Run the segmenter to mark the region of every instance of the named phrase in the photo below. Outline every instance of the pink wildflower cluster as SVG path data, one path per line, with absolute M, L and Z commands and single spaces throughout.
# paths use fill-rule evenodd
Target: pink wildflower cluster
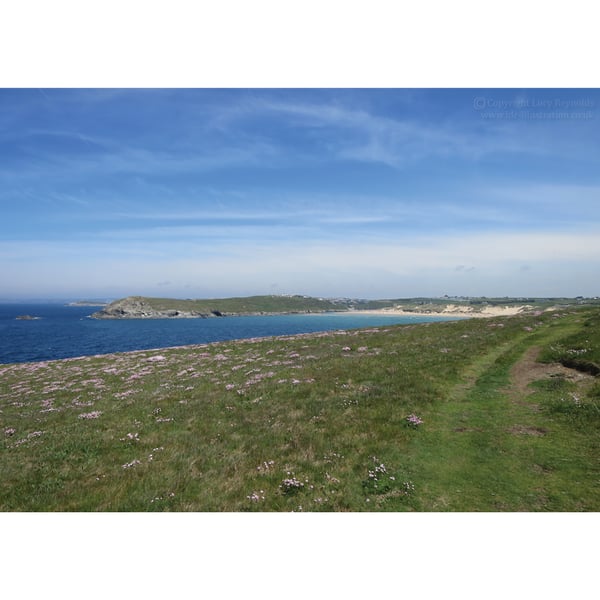
M 27 437 L 20 440 L 15 443 L 15 447 L 19 446 L 24 443 L 25 443 L 34 438 L 41 436 L 43 433 L 43 431 L 35 431 L 28 434 Z
M 373 470 L 368 470 L 368 478 L 376 482 L 378 481 L 379 476 L 386 474 L 387 470 L 386 466 L 382 463 L 377 464 Z M 376 457 L 372 457 L 373 461 L 377 463 L 378 461 Z
M 573 349 L 567 349 L 566 352 L 568 354 L 577 356 L 578 355 L 584 354 L 589 351 L 589 348 L 575 348 Z
M 154 453 L 160 451 L 164 450 L 164 447 L 160 446 L 162 447 L 153 448 L 153 452 L 148 455 L 148 462 L 152 462 L 154 457 Z
M 16 429 L 12 427 L 9 427 L 4 429 L 4 434 L 7 436 L 13 436 L 16 431 Z
M 394 476 L 388 474 L 387 468 L 377 457 L 373 456 L 371 458 L 375 464 L 374 468 L 368 470 L 368 477 L 363 483 L 364 489 L 369 493 L 373 493 L 378 494 L 385 493 L 390 490 L 395 480 Z
M 262 500 L 265 500 L 264 491 L 265 490 L 261 490 L 259 491 L 254 491 L 249 495 L 246 498 L 253 502 L 258 502 Z
M 84 386 L 92 386 L 99 389 L 105 388 L 105 384 L 103 380 L 97 377 L 81 381 L 80 384 Z
M 408 495 L 414 492 L 415 488 L 414 484 L 410 481 L 404 481 L 402 485 L 403 489 L 404 490 L 402 490 L 405 495 Z
M 423 423 L 423 420 L 415 414 L 410 414 L 406 419 L 407 423 L 412 426 L 417 427 Z
M 308 378 L 304 380 L 297 379 L 295 378 L 290 379 L 292 380 L 284 379 L 280 379 L 276 382 L 279 384 L 291 383 L 293 385 L 297 385 L 303 383 L 314 383 L 316 379 L 312 378 Z
M 93 406 L 93 402 L 91 401 L 81 401 L 80 402 L 79 397 L 71 402 L 72 406 L 79 407 L 86 407 Z
M 265 461 L 260 465 L 257 467 L 257 471 L 262 472 L 267 472 L 273 467 L 275 463 L 273 460 L 268 460 L 270 461 Z
M 46 412 L 51 412 L 59 410 L 54 406 L 54 400 L 52 399 L 44 399 L 46 400 L 42 400 L 41 404 L 43 409 L 39 411 L 43 413 Z
M 79 415 L 80 420 L 81 419 L 96 419 L 103 413 L 100 411 L 93 411 L 89 413 L 83 413 Z
M 275 373 L 271 371 L 264 373 L 257 372 L 245 382 L 245 386 L 250 386 L 259 383 L 266 378 L 271 378 L 275 376 Z M 252 371 L 246 374 L 249 375 Z M 258 369 L 253 371 L 259 371 Z
M 288 477 L 283 480 L 279 487 L 283 492 L 285 494 L 289 494 L 294 493 L 304 487 L 304 483 L 300 481 L 295 477 L 293 473 L 288 472 Z
M 155 502 L 164 500 L 166 498 L 171 498 L 175 497 L 175 493 L 173 492 L 168 493 L 165 497 L 161 496 L 158 496 L 154 498 L 150 501 L 150 503 L 154 503 Z

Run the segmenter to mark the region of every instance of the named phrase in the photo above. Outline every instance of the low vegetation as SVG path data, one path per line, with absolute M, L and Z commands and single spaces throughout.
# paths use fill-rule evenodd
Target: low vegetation
M 0 511 L 599 511 L 600 387 L 591 365 L 600 365 L 600 309 L 572 308 L 559 311 L 509 317 L 385 327 L 250 340 L 55 361 L 0 366 Z M 533 350 L 539 352 L 540 372 L 527 368 L 529 379 L 516 381 Z

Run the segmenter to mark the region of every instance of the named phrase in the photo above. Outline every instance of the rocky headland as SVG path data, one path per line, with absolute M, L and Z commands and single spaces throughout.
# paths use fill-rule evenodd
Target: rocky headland
M 174 318 L 206 318 L 248 315 L 305 314 L 348 310 L 348 302 L 342 299 L 332 300 L 296 295 L 265 295 L 234 298 L 190 299 L 156 298 L 140 296 L 131 296 L 112 302 L 91 316 L 97 319 L 151 319 Z
M 92 314 L 91 317 L 97 319 L 148 319 L 171 318 L 206 318 L 224 316 L 219 310 L 208 311 L 200 311 L 191 309 L 187 310 L 183 308 L 166 308 L 153 306 L 151 302 L 143 298 L 135 297 L 128 297 L 110 303 L 101 310 Z

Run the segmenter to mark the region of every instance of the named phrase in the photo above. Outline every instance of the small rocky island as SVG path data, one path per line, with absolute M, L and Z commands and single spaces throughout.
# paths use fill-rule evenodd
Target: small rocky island
M 26 315 L 19 315 L 14 318 L 17 320 L 38 320 L 42 318 L 38 316 Z

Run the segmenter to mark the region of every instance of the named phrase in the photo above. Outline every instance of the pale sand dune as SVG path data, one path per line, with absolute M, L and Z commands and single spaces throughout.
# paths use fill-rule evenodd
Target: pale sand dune
M 519 314 L 533 309 L 530 305 L 514 306 L 489 306 L 485 307 L 481 310 L 475 310 L 470 306 L 464 306 L 448 304 L 445 308 L 439 311 L 420 311 L 416 310 L 410 311 L 403 310 L 401 306 L 390 308 L 371 310 L 365 310 L 355 311 L 364 314 L 383 315 L 406 316 L 429 316 L 440 317 L 451 316 L 469 318 L 481 318 L 490 317 L 509 316 Z

